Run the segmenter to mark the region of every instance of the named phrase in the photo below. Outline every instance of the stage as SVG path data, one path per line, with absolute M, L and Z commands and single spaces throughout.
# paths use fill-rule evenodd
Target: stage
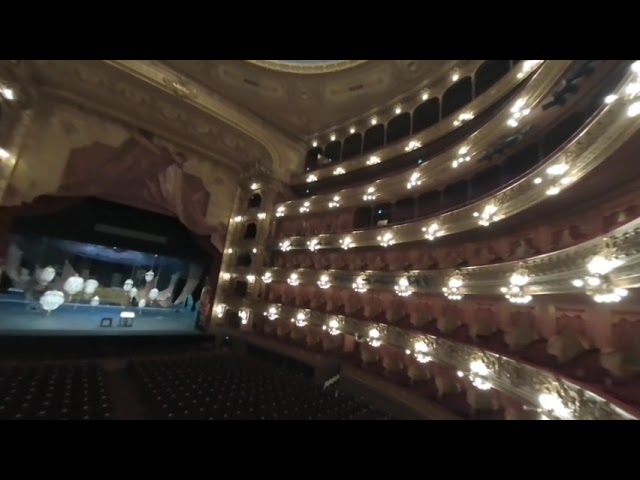
M 43 311 L 38 302 L 32 302 L 0 295 L 0 335 L 18 335 L 22 336 L 35 335 L 59 336 L 90 335 L 106 336 L 123 335 L 196 335 L 200 333 L 195 327 L 197 312 L 179 308 L 124 308 L 120 306 L 105 306 L 101 305 L 94 307 L 84 304 L 64 304 L 49 314 Z M 120 326 L 126 324 L 121 318 L 121 312 L 130 312 L 136 315 L 130 319 L 131 326 Z

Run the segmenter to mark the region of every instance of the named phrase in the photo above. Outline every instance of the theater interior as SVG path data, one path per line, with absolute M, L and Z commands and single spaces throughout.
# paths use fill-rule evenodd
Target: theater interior
M 632 420 L 640 418 L 640 173 L 640 60 L 0 60 L 0 420 Z

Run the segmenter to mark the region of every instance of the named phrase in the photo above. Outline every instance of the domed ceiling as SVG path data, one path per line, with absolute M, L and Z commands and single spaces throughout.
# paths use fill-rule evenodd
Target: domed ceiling
M 285 72 L 306 74 L 311 73 L 325 73 L 332 72 L 355 66 L 367 60 L 249 60 L 249 62 L 268 68 Z
M 447 75 L 454 65 L 459 65 L 460 61 L 452 60 L 168 60 L 161 62 L 177 73 L 208 88 L 242 108 L 250 111 L 294 140 L 304 140 L 344 123 L 361 119 L 375 110 L 400 100 Z

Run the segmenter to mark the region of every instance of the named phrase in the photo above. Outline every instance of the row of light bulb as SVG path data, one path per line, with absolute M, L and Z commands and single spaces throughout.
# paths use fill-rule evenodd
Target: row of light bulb
M 394 287 L 395 292 L 400 296 L 406 297 L 413 293 L 413 289 L 410 285 L 408 278 L 405 276 L 401 276 Z M 366 275 L 362 274 L 354 279 L 352 286 L 353 290 L 359 293 L 365 293 L 368 289 L 368 282 Z M 316 283 L 320 288 L 325 289 L 331 287 L 331 278 L 327 273 L 323 273 Z M 289 275 L 286 281 L 291 286 L 298 286 L 300 283 L 300 278 L 298 273 L 294 272 Z M 271 272 L 267 271 L 262 277 L 263 283 L 270 283 L 273 279 Z
M 571 184 L 575 180 L 569 175 L 565 175 L 570 168 L 568 164 L 564 162 L 560 162 L 550 166 L 546 170 L 547 177 L 537 177 L 533 179 L 533 183 L 537 185 L 547 182 L 545 193 L 550 196 L 557 195 L 562 189 Z
M 633 73 L 637 76 L 637 80 L 627 85 L 621 94 L 610 94 L 605 98 L 605 102 L 610 104 L 621 98 L 625 98 L 630 103 L 627 109 L 627 116 L 634 117 L 640 114 L 640 61 L 635 61 L 630 68 Z M 572 183 L 574 179 L 565 173 L 570 169 L 566 163 L 562 162 L 551 166 L 546 170 L 547 178 L 543 177 L 537 177 L 532 180 L 536 184 L 541 184 L 545 182 L 551 182 L 551 184 L 546 186 L 546 194 L 551 196 L 556 195 L 564 188 Z M 527 99 L 518 99 L 510 109 L 511 115 L 507 122 L 510 126 L 515 127 L 522 118 L 530 113 L 530 108 L 525 108 Z M 470 160 L 469 156 L 465 156 L 467 146 L 460 150 L 460 155 L 457 159 L 453 161 L 452 166 L 455 168 L 462 163 Z M 410 179 L 406 187 L 411 188 L 419 183 L 419 175 Z M 371 194 L 376 190 L 369 190 L 363 199 L 367 200 L 374 200 L 376 196 Z M 492 222 L 492 219 L 480 218 L 479 223 L 486 226 Z M 534 68 L 539 61 L 528 61 L 527 68 Z M 480 213 L 476 212 L 475 216 L 480 216 Z
M 553 393 L 543 392 L 538 395 L 538 405 L 536 409 L 541 413 L 540 420 L 548 420 L 550 416 L 569 419 L 573 417 L 573 412 L 562 400 L 559 396 Z M 493 389 L 492 378 L 495 374 L 482 360 L 474 360 L 469 363 L 468 373 L 458 370 L 457 375 L 462 378 L 467 377 L 471 382 L 473 386 L 480 390 L 487 391 Z
M 461 163 L 470 161 L 471 157 L 469 156 L 465 156 L 465 154 L 470 148 L 465 146 L 460 148 L 459 153 L 461 156 L 455 159 L 452 163 L 452 167 L 455 168 Z M 408 143 L 405 148 L 405 152 L 409 152 L 418 149 L 423 146 L 421 142 L 413 140 Z M 366 164 L 370 166 L 381 162 L 380 156 L 374 155 L 367 160 Z M 314 173 L 310 173 L 306 178 L 306 183 L 313 183 L 318 181 L 319 179 L 318 175 Z M 344 175 L 347 171 L 342 167 L 336 167 L 332 172 L 334 176 Z M 413 179 L 417 179 L 420 175 L 417 171 L 411 175 L 411 179 L 409 183 L 411 183 Z M 418 185 L 422 182 L 419 182 L 407 187 L 409 189 L 416 185 Z M 419 164 L 423 163 L 420 160 Z
M 623 260 L 617 256 L 615 252 L 609 247 L 605 247 L 602 252 L 591 257 L 587 261 L 586 266 L 589 274 L 583 277 L 572 280 L 572 285 L 578 288 L 585 288 L 586 293 L 590 295 L 598 303 L 615 303 L 619 302 L 628 295 L 627 289 L 616 287 L 611 285 L 608 279 L 608 274 L 623 264 Z
M 546 171 L 549 181 L 553 181 L 552 185 L 547 188 L 545 193 L 550 196 L 558 194 L 563 188 L 571 184 L 575 180 L 570 176 L 564 175 L 570 168 L 566 163 L 562 162 L 549 166 Z M 483 210 L 474 212 L 473 216 L 478 219 L 478 224 L 482 226 L 487 226 L 494 222 L 504 218 L 498 212 L 498 208 L 494 203 L 490 203 L 484 206 Z M 420 176 L 416 171 L 411 176 L 406 188 L 410 189 L 422 183 Z M 377 196 L 375 187 L 369 187 L 366 193 L 363 197 L 363 201 L 371 201 L 375 200 Z M 424 237 L 432 241 L 437 236 L 441 236 L 444 232 L 434 235 L 435 232 L 429 232 Z M 456 167 L 461 162 L 467 161 L 471 157 L 461 157 L 455 161 L 453 166 Z M 310 204 L 307 200 L 304 205 L 304 213 L 302 207 L 300 210 L 302 214 L 310 211 Z M 280 206 L 275 216 L 283 216 L 285 213 L 285 206 Z M 537 184 L 541 184 L 545 181 L 543 177 L 537 177 L 533 179 L 533 183 Z M 330 208 L 341 204 L 337 203 L 329 203 Z M 467 152 L 466 148 L 460 151 L 462 155 Z M 426 232 L 426 226 L 421 229 Z M 350 242 L 351 247 L 356 245 Z M 431 228 L 438 223 L 432 225 L 428 228 Z
M 596 255 L 589 260 L 587 266 L 592 274 L 582 279 L 576 279 L 572 281 L 573 286 L 580 288 L 586 284 L 589 287 L 601 287 L 596 290 L 591 288 L 589 292 L 598 303 L 610 303 L 619 301 L 629 293 L 626 289 L 610 287 L 602 282 L 601 278 L 622 263 L 619 259 L 608 258 L 602 255 Z M 519 267 L 509 278 L 509 286 L 500 288 L 506 299 L 515 304 L 527 304 L 532 300 L 532 296 L 526 293 L 524 287 L 530 282 L 530 277 L 525 267 Z M 464 297 L 462 290 L 465 281 L 458 270 L 450 276 L 445 287 L 443 287 L 443 293 L 448 300 L 459 301 Z M 407 296 L 414 292 L 407 277 L 401 276 L 394 287 L 394 291 L 400 296 Z M 352 286 L 353 290 L 359 293 L 365 293 L 369 287 L 369 281 L 364 273 L 354 279 Z M 319 287 L 325 289 L 331 287 L 331 280 L 328 274 L 323 273 L 317 283 Z M 287 283 L 292 286 L 299 286 L 300 280 L 298 273 L 293 272 L 287 279 Z M 272 282 L 272 272 L 266 272 L 261 279 L 266 283 Z
M 337 335 L 341 333 L 341 323 L 337 318 L 332 318 L 321 328 L 332 335 Z M 307 312 L 298 312 L 295 316 L 291 318 L 291 322 L 296 324 L 299 327 L 303 327 L 307 325 L 309 316 Z M 267 319 L 274 321 L 281 317 L 280 307 L 272 304 L 264 313 Z
M 405 147 L 405 152 L 408 152 L 416 150 L 422 147 L 422 143 L 416 140 L 410 140 Z M 381 162 L 380 156 L 374 155 L 371 155 L 365 164 L 369 166 L 377 164 Z M 319 179 L 318 175 L 314 173 L 309 173 L 306 178 L 306 183 L 313 183 L 318 181 Z M 347 171 L 342 167 L 337 167 L 331 172 L 335 176 L 344 175 Z
M 502 218 L 496 214 L 498 208 L 492 204 L 485 207 L 482 213 L 474 212 L 473 216 L 477 218 L 480 225 L 486 226 Z M 445 230 L 440 227 L 439 223 L 433 222 L 427 227 L 422 227 L 422 232 L 424 232 L 424 239 L 432 241 L 446 234 Z M 396 244 L 395 236 L 390 232 L 386 232 L 376 237 L 380 246 L 386 247 Z M 345 250 L 356 247 L 357 245 L 351 236 L 348 235 L 339 240 L 339 247 Z M 315 252 L 321 248 L 320 240 L 314 238 L 307 241 L 307 247 L 310 251 Z M 291 240 L 287 239 L 279 243 L 278 248 L 283 252 L 287 252 L 291 250 L 293 246 Z
M 246 219 L 243 215 L 238 215 L 234 217 L 230 220 L 234 223 L 241 223 Z M 257 215 L 258 220 L 262 220 L 266 219 L 266 213 L 264 212 L 259 212 Z
M 16 95 L 14 90 L 8 86 L 0 82 L 0 95 L 3 99 L 8 101 L 12 101 L 16 100 Z M 4 161 L 9 159 L 11 157 L 11 153 L 7 150 L 1 147 L 0 148 L 0 160 Z
M 457 82 L 460 78 L 460 69 L 454 68 L 450 73 L 450 78 L 452 82 Z M 422 101 L 428 100 L 430 93 L 428 89 L 422 89 L 419 95 Z M 399 115 L 403 112 L 403 108 L 401 104 L 396 104 L 394 111 L 395 115 Z M 378 116 L 374 115 L 369 118 L 369 123 L 373 126 L 378 123 Z M 349 129 L 349 134 L 355 134 L 357 131 L 357 127 L 353 124 Z M 329 138 L 331 142 L 335 141 L 337 137 L 336 133 L 329 134 Z M 313 139 L 311 143 L 312 147 L 316 148 L 319 144 L 317 139 Z M 522 71 L 518 74 L 518 78 L 522 78 L 523 75 Z
M 517 75 L 519 79 L 523 78 L 537 67 L 543 60 L 525 60 L 522 65 Z M 460 78 L 460 70 L 454 67 L 449 76 L 452 82 L 457 82 Z M 429 99 L 429 90 L 425 89 L 420 92 L 420 97 L 423 102 Z M 402 112 L 402 105 L 397 104 L 394 108 L 395 115 L 400 115 Z M 378 122 L 378 117 L 374 115 L 368 119 L 371 125 L 376 125 Z M 349 134 L 352 135 L 358 131 L 354 124 L 349 129 Z M 334 132 L 329 135 L 329 140 L 333 142 L 338 138 Z M 315 149 L 318 145 L 318 140 L 311 140 L 311 146 Z
M 537 67 L 543 60 L 525 60 L 522 65 L 517 75 L 517 77 L 521 79 L 523 78 Z M 457 82 L 460 78 L 460 69 L 455 68 L 450 72 L 449 77 L 452 82 Z M 429 99 L 429 90 L 425 89 L 420 92 L 420 97 L 423 102 Z M 402 113 L 402 105 L 397 104 L 393 110 L 397 116 Z M 374 115 L 368 119 L 371 125 L 376 125 L 378 122 L 378 117 Z M 349 134 L 352 135 L 358 131 L 354 124 L 349 129 Z M 335 142 L 337 137 L 335 133 L 332 133 L 328 135 L 330 141 Z M 318 140 L 311 140 L 311 146 L 315 149 L 318 145 Z
M 611 104 L 617 101 L 621 98 L 627 101 L 629 104 L 626 112 L 629 117 L 634 117 L 640 115 L 640 61 L 636 61 L 632 63 L 630 70 L 635 76 L 635 80 L 631 83 L 627 85 L 624 91 L 617 94 L 610 94 L 605 99 L 605 103 Z
M 612 94 L 605 97 L 605 102 L 610 104 L 618 100 L 621 96 L 626 98 L 630 103 L 627 110 L 628 116 L 634 117 L 640 114 L 640 61 L 635 61 L 631 67 L 631 71 L 637 75 L 637 81 L 629 84 L 621 95 Z M 548 187 L 546 191 L 547 195 L 556 195 L 565 187 L 574 181 L 570 176 L 561 176 L 570 168 L 565 164 L 557 164 L 547 168 L 547 173 L 552 181 L 556 182 Z M 531 112 L 531 108 L 526 108 L 526 99 L 522 98 L 517 100 L 510 109 L 511 114 L 506 123 L 512 127 L 517 127 L 522 118 L 526 116 Z M 453 168 L 456 168 L 462 163 L 470 161 L 470 157 L 465 154 L 469 147 L 464 147 L 460 149 L 460 156 L 452 162 Z M 473 118 L 473 115 L 468 113 L 462 113 L 454 123 L 458 125 Z M 416 181 L 419 177 L 419 173 L 414 173 L 411 179 L 407 185 L 409 189 L 421 183 Z M 420 142 L 415 141 L 411 141 L 404 150 L 410 151 L 420 147 Z M 544 177 L 536 177 L 533 183 L 540 184 L 544 182 Z M 309 182 L 317 181 L 317 175 L 312 175 L 306 180 Z M 346 172 L 340 166 L 341 173 Z
M 573 417 L 573 411 L 562 400 L 557 394 L 547 392 L 543 392 L 538 395 L 538 409 L 541 413 L 541 419 L 548 419 L 549 416 L 569 419 Z M 469 361 L 468 372 L 458 371 L 457 375 L 461 378 L 467 377 L 475 388 L 485 391 L 491 390 L 494 386 L 492 380 L 495 374 L 483 361 L 476 359 Z M 433 361 L 433 346 L 421 336 L 412 341 L 412 348 L 405 351 L 406 355 L 412 355 L 420 363 L 425 364 Z M 367 331 L 366 341 L 371 347 L 378 348 L 384 343 L 384 327 L 373 326 Z M 336 317 L 331 317 L 324 322 L 322 329 L 333 335 L 338 335 L 342 333 L 342 321 Z M 296 326 L 303 327 L 309 324 L 309 316 L 307 312 L 299 311 L 291 320 Z M 271 321 L 280 318 L 280 307 L 272 305 L 264 314 Z M 521 283 L 524 281 L 520 271 L 513 274 L 517 283 Z M 240 315 L 243 323 L 245 318 L 249 318 L 249 311 L 243 310 Z
M 589 294 L 593 296 L 594 300 L 600 303 L 607 303 L 618 302 L 629 293 L 627 289 L 612 287 L 602 279 L 614 269 L 623 263 L 621 259 L 615 257 L 610 251 L 605 250 L 604 252 L 589 258 L 587 262 L 587 268 L 590 274 L 584 277 L 572 280 L 572 285 L 578 288 L 586 287 Z M 529 281 L 527 270 L 521 267 L 510 277 L 510 287 L 502 287 L 501 291 L 511 303 L 522 304 L 530 303 L 532 296 L 525 293 L 523 288 Z M 460 289 L 463 285 L 463 278 L 460 272 L 455 272 L 449 279 L 447 285 L 443 289 L 444 295 L 451 300 L 460 300 L 464 297 Z M 356 278 L 352 286 L 355 291 L 362 293 L 368 291 L 368 283 L 366 276 L 362 274 Z M 408 296 L 411 292 L 408 281 L 404 276 L 395 287 L 396 292 L 402 296 Z M 331 286 L 329 274 L 322 274 L 317 284 L 321 288 L 325 289 Z M 300 282 L 299 275 L 294 272 L 287 279 L 288 285 L 297 286 Z M 263 283 L 270 283 L 273 279 L 271 272 L 267 271 L 262 277 Z M 309 246 L 310 250 L 314 251 L 318 244 L 315 238 Z M 254 275 L 250 274 L 246 277 L 249 283 L 253 283 L 256 279 Z M 223 278 L 228 281 L 231 275 L 223 272 Z M 386 238 L 385 241 L 392 241 L 392 238 Z
M 530 113 L 530 109 L 524 108 L 526 100 L 522 99 L 517 101 L 511 109 L 512 114 L 506 124 L 513 127 L 517 126 L 520 119 Z M 538 66 L 543 61 L 539 60 L 527 60 L 523 62 L 520 72 L 516 76 L 521 79 Z M 463 112 L 454 120 L 453 124 L 457 127 L 474 118 L 473 112 Z M 405 151 L 409 152 L 422 146 L 421 142 L 412 139 L 405 148 Z M 454 69 L 450 76 L 451 80 L 455 82 L 459 80 L 460 76 L 459 70 Z M 368 165 L 372 165 L 380 162 L 380 158 L 372 155 L 366 163 Z M 420 95 L 424 102 L 429 98 L 429 94 L 428 90 L 423 90 Z M 318 180 L 317 175 L 311 174 L 307 178 L 307 182 L 311 183 Z M 368 122 L 373 126 L 378 123 L 378 116 L 372 116 Z M 340 167 L 334 170 L 333 175 L 339 175 L 345 173 L 344 169 Z M 396 105 L 394 111 L 396 115 L 401 114 L 403 110 L 401 105 Z M 337 137 L 336 133 L 332 133 L 328 136 L 331 142 L 335 141 Z M 354 134 L 357 130 L 355 126 L 349 127 L 349 134 Z M 314 149 L 318 146 L 318 140 L 314 140 L 310 143 Z M 460 163 L 454 163 L 454 168 Z

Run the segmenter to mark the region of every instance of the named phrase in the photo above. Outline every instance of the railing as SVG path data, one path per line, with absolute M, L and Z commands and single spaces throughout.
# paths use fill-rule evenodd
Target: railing
M 417 332 L 413 332 L 387 325 L 360 321 L 346 316 L 332 315 L 284 306 L 279 304 L 279 318 L 295 317 L 299 312 L 305 312 L 307 325 L 325 326 L 331 318 L 337 320 L 340 325 L 340 333 L 367 338 L 372 328 L 376 328 L 380 332 L 379 343 L 405 350 L 413 350 L 416 342 L 422 342 L 427 346 L 430 361 L 451 366 L 467 375 L 472 373 L 471 362 L 482 362 L 486 367 L 488 372 L 482 379 L 496 389 L 509 394 L 538 409 L 544 409 L 540 402 L 540 394 L 545 393 L 555 396 L 562 402 L 563 408 L 556 411 L 544 411 L 546 416 L 559 419 L 606 420 L 640 419 L 640 412 L 604 395 L 594 393 L 588 386 L 578 384 L 545 369 L 469 345 L 438 337 Z M 273 304 L 263 302 L 239 301 L 235 300 L 227 305 L 232 308 L 250 308 L 259 314 Z

